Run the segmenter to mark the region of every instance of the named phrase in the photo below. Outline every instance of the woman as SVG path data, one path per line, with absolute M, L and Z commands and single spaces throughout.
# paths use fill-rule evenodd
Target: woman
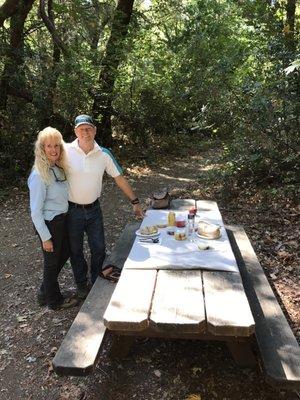
M 46 305 L 51 309 L 55 310 L 73 307 L 78 303 L 74 297 L 64 298 L 61 293 L 58 282 L 58 276 L 62 268 L 69 257 L 69 247 L 66 222 L 66 215 L 68 208 L 68 187 L 65 174 L 66 168 L 66 156 L 63 139 L 61 133 L 50 126 L 39 132 L 35 146 L 35 160 L 33 168 L 28 180 L 28 184 L 30 192 L 30 201 L 31 217 L 36 230 L 40 238 L 44 259 L 43 281 L 38 294 L 38 300 L 40 305 Z

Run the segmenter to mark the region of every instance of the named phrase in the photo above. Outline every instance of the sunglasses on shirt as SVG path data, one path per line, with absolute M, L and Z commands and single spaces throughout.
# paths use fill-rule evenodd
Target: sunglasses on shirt
M 52 168 L 50 168 L 54 175 L 56 183 L 57 182 L 65 182 L 66 180 L 66 176 L 64 170 L 62 168 L 58 167 L 62 174 L 63 174 L 63 178 L 57 176 L 54 169 Z

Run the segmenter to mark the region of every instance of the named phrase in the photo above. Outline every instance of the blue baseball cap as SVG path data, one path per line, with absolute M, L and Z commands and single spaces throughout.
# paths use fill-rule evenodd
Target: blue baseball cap
M 91 116 L 87 115 L 80 115 L 75 118 L 75 128 L 83 124 L 87 124 L 93 126 L 93 127 L 95 126 L 93 120 Z

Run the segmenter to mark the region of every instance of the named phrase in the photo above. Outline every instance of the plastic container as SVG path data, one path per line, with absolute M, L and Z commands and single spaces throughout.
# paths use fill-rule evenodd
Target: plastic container
M 182 241 L 187 239 L 186 230 L 185 228 L 177 228 L 175 232 L 174 238 L 179 241 Z
M 171 211 L 168 214 L 168 226 L 176 226 L 176 216 L 175 212 Z

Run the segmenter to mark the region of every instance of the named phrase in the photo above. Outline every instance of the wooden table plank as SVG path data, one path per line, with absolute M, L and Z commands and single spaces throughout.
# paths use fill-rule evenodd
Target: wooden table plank
M 198 200 L 196 201 L 197 207 L 198 212 L 205 211 L 219 211 L 219 209 L 217 204 L 215 201 L 207 200 Z
M 245 294 L 241 278 L 239 273 L 222 272 L 212 271 L 203 271 L 203 279 L 204 295 L 207 319 L 207 325 L 208 331 L 216 335 L 241 336 L 249 336 L 254 333 L 254 321 L 247 298 Z
M 136 236 L 135 232 L 140 228 L 141 220 L 136 222 L 126 224 L 125 228 L 117 241 L 112 252 L 105 260 L 103 264 L 103 268 L 110 265 L 120 268 L 118 269 L 123 269 L 124 264 L 126 260 L 134 242 Z
M 170 208 L 173 210 L 182 211 L 188 210 L 193 207 L 195 206 L 195 200 L 193 199 L 173 199 L 171 202 Z
M 171 271 L 160 270 L 158 273 L 155 291 L 153 299 L 150 317 L 150 327 L 156 330 L 168 332 L 174 330 L 178 333 L 200 332 L 205 330 L 205 314 L 202 287 L 201 271 L 182 271 L 169 270 Z
M 114 330 L 126 330 L 139 331 L 145 329 L 149 324 L 148 320 L 157 272 L 156 270 L 128 270 L 124 269 L 122 273 L 114 293 L 104 315 L 104 323 L 107 328 Z

